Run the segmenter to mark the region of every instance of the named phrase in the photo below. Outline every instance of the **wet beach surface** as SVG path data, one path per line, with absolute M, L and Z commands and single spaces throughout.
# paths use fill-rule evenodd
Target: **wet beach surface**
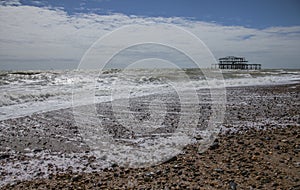
M 168 188 L 183 189 L 187 188 L 218 189 L 300 189 L 300 113 L 299 95 L 300 89 L 300 83 L 288 85 L 244 87 L 234 87 L 228 88 L 226 93 L 227 99 L 225 117 L 221 132 L 209 150 L 202 153 L 198 152 L 199 142 L 185 147 L 182 153 L 171 159 L 160 164 L 143 168 L 134 168 L 120 167 L 116 164 L 97 159 L 91 152 L 89 147 L 82 138 L 79 130 L 75 123 L 72 109 L 65 109 L 57 111 L 47 112 L 19 118 L 0 121 L 0 168 L 2 189 L 99 189 L 104 188 L 161 189 Z M 110 102 L 97 105 L 97 112 L 110 134 L 118 140 L 136 137 L 142 134 L 135 134 L 115 121 Z M 178 105 L 180 101 L 177 96 L 160 95 L 160 98 L 168 103 L 168 111 L 164 123 L 164 127 L 155 129 L 154 134 L 160 133 L 171 134 L 178 123 L 178 115 L 181 111 Z M 142 120 L 149 117 L 149 103 L 156 95 L 131 100 L 131 110 L 135 117 Z M 210 98 L 208 91 L 202 90 L 200 98 L 201 111 L 198 127 L 200 128 L 206 125 L 210 114 L 210 105 L 206 100 Z M 195 137 L 196 140 L 201 137 Z

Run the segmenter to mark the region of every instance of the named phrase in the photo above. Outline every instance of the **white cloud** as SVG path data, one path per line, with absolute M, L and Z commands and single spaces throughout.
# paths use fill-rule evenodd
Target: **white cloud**
M 20 0 L 0 0 L 0 5 L 9 6 L 20 6 L 21 5 Z
M 300 48 L 300 26 L 288 27 L 274 27 L 261 30 L 239 26 L 224 26 L 216 24 L 197 21 L 176 17 L 172 18 L 156 17 L 147 17 L 129 16 L 121 14 L 106 15 L 86 14 L 79 14 L 71 16 L 62 10 L 35 7 L 31 6 L 9 6 L 12 5 L 20 5 L 18 0 L 1 2 L 0 9 L 0 69 L 49 68 L 76 68 L 82 56 L 92 43 L 105 34 L 119 27 L 130 24 L 147 25 L 159 23 L 165 23 L 174 24 L 192 32 L 204 42 L 205 42 L 212 52 L 217 58 L 222 56 L 231 55 L 246 56 L 251 62 L 261 63 L 266 67 L 290 67 L 299 68 L 299 57 L 298 53 Z M 177 36 L 170 31 L 170 35 Z

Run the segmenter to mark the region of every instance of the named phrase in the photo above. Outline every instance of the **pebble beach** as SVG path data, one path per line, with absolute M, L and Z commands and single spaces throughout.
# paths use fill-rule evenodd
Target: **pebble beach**
M 198 152 L 199 143 L 187 145 L 180 154 L 161 163 L 147 167 L 137 168 L 124 167 L 117 164 L 104 165 L 94 157 L 89 148 L 83 141 L 72 119 L 72 111 L 68 109 L 43 113 L 1 121 L 1 126 L 8 126 L 1 128 L 0 157 L 1 189 L 233 189 L 300 189 L 300 106 L 299 102 L 300 82 L 295 82 L 294 84 L 282 85 L 231 87 L 226 89 L 227 97 L 225 117 L 220 133 L 208 150 L 202 153 Z M 98 106 L 101 107 L 102 112 L 108 112 L 106 102 Z

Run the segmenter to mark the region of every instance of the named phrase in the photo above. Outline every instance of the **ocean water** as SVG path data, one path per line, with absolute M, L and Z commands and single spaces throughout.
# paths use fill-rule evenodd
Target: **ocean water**
M 116 99 L 138 97 L 158 93 L 168 93 L 175 86 L 186 92 L 192 88 L 196 90 L 208 88 L 207 80 L 200 69 L 185 69 L 181 70 L 173 69 L 134 69 L 130 70 L 110 69 L 100 72 L 96 70 L 90 71 L 0 71 L 0 120 L 4 120 L 29 115 L 36 113 L 72 107 L 73 103 L 73 94 L 77 95 L 76 104 L 84 105 L 109 101 Z M 228 87 L 260 85 L 271 85 L 293 83 L 300 79 L 300 70 L 272 69 L 267 70 L 248 71 L 236 70 L 226 70 L 222 71 L 223 80 L 219 79 L 211 79 L 214 83 L 210 83 L 210 87 L 217 88 L 221 83 Z M 83 95 L 87 92 L 93 95 L 93 100 Z

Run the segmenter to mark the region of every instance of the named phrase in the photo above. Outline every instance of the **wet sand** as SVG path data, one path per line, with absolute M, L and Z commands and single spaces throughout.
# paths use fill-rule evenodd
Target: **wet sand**
M 198 153 L 198 143 L 187 146 L 181 154 L 161 164 L 149 167 L 136 169 L 121 167 L 115 164 L 105 167 L 97 162 L 89 151 L 89 147 L 82 140 L 74 122 L 71 110 L 62 110 L 54 112 L 49 112 L 11 120 L 1 121 L 1 130 L 0 159 L 1 173 L 2 189 L 122 189 L 184 189 L 188 188 L 201 189 L 300 189 L 300 107 L 299 100 L 300 84 L 269 86 L 228 88 L 226 110 L 222 131 L 209 150 L 203 153 Z M 104 103 L 98 106 L 101 113 L 105 113 L 107 117 L 113 117 L 109 108 L 109 104 Z M 126 130 L 119 126 L 114 126 L 119 130 L 111 131 L 115 136 L 126 135 Z M 13 179 L 25 174 L 34 175 L 35 179 L 24 181 Z M 62 153 L 68 158 L 69 164 L 63 164 Z M 116 125 L 111 119 L 107 121 L 106 125 Z M 204 113 L 208 113 L 209 105 L 204 105 Z M 204 126 L 208 115 L 202 114 Z M 167 123 L 171 126 L 176 121 L 169 119 Z M 53 154 L 57 152 L 61 153 L 53 160 Z M 141 104 L 136 104 L 135 109 L 140 109 Z M 173 110 L 179 109 L 174 102 Z M 32 160 L 43 163 L 32 164 Z M 176 114 L 168 116 L 176 119 Z M 143 113 L 137 117 L 144 117 Z M 11 166 L 11 170 L 6 169 Z

